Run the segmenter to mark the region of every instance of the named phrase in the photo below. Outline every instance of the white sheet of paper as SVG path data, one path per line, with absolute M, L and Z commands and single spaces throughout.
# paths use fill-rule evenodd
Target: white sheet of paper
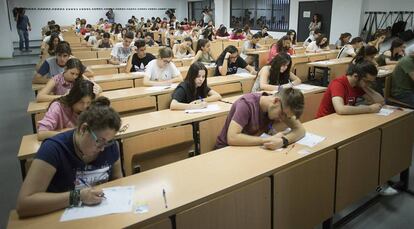
M 315 86 L 306 84 L 300 84 L 295 86 L 294 87 L 294 88 L 305 91 L 315 89 L 319 87 Z
M 149 91 L 161 91 L 167 89 L 172 88 L 172 84 L 171 86 L 154 86 L 148 87 L 144 90 Z
M 185 110 L 185 113 L 191 114 L 194 113 L 202 113 L 207 112 L 216 111 L 220 110 L 220 107 L 216 104 L 211 104 L 209 105 L 205 108 L 199 109 L 195 109 Z
M 61 222 L 85 218 L 93 217 L 110 214 L 128 212 L 132 211 L 133 200 L 134 186 L 115 186 L 117 187 L 105 188 L 103 190 L 106 198 L 99 205 L 93 206 L 85 206 L 81 207 L 67 208 L 62 215 L 60 219 Z
M 237 73 L 237 76 L 244 77 L 251 77 L 252 75 L 252 74 L 244 72 L 240 73 Z
M 384 116 L 388 116 L 395 111 L 393 109 L 381 108 L 381 109 L 377 114 L 377 115 Z
M 388 71 L 383 69 L 379 69 L 378 74 L 378 75 L 382 75 L 388 73 Z
M 127 65 L 127 63 L 120 63 L 119 66 L 123 67 Z
M 309 147 L 313 147 L 319 143 L 326 139 L 326 137 L 320 136 L 307 132 L 303 138 L 296 142 L 299 144 L 304 145 Z

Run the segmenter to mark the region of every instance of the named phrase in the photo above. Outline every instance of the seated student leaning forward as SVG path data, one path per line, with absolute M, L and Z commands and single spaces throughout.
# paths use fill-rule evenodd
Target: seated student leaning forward
M 120 158 L 118 146 L 114 142 L 115 135 L 120 128 L 121 122 L 119 114 L 109 107 L 109 100 L 105 98 L 100 98 L 93 103 L 89 108 L 80 115 L 76 129 L 65 132 L 45 140 L 40 147 L 23 183 L 17 201 L 17 212 L 20 217 L 26 217 L 44 214 L 72 206 L 91 205 L 99 204 L 105 197 L 101 189 L 89 187 L 122 177 Z
M 284 148 L 288 145 L 298 140 L 304 136 L 305 130 L 299 120 L 299 118 L 303 111 L 304 105 L 304 97 L 300 90 L 292 88 L 286 88 L 274 95 L 269 95 L 265 93 L 255 93 L 245 94 L 233 104 L 229 113 L 227 119 L 221 132 L 217 139 L 215 147 L 220 148 L 227 146 L 262 146 L 267 149 L 274 150 L 280 148 Z M 282 132 L 274 134 L 273 126 L 281 123 L 285 124 L 291 129 L 290 133 Z M 265 138 L 260 137 L 264 132 L 273 136 Z
M 170 110 L 175 110 L 194 109 L 203 108 L 207 107 L 207 103 L 217 101 L 221 99 L 221 95 L 207 86 L 207 70 L 205 66 L 200 62 L 194 62 L 190 67 L 184 82 L 180 83 L 177 87 L 172 95 L 172 100 L 170 106 Z
M 145 70 L 145 75 L 143 83 L 146 86 L 159 86 L 170 85 L 174 83 L 178 83 L 183 81 L 182 77 L 180 72 L 172 61 L 173 54 L 170 48 L 166 47 L 159 50 L 159 57 L 149 62 Z
M 235 46 L 231 45 L 230 45 L 226 47 L 218 58 L 216 62 L 217 67 L 216 65 L 215 75 L 218 76 L 223 76 L 227 75 L 236 74 L 239 67 L 240 68 L 245 69 L 254 75 L 257 73 L 253 67 L 247 64 L 245 60 L 239 56 L 239 54 L 238 50 Z
M 375 81 L 378 71 L 374 64 L 370 61 L 366 60 L 361 60 L 363 61 L 349 67 L 346 75 L 335 79 L 329 84 L 328 88 L 323 97 L 318 110 L 317 117 L 318 118 L 334 113 L 345 115 L 367 113 L 375 113 L 379 111 L 384 103 L 384 98 L 371 87 L 371 86 Z M 357 100 L 362 97 L 367 105 L 357 105 Z

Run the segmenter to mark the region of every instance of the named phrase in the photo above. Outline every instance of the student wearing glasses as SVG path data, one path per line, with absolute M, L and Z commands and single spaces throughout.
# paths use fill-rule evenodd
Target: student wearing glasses
M 305 135 L 305 130 L 300 121 L 299 118 L 303 111 L 304 105 L 304 97 L 300 90 L 292 88 L 286 88 L 273 95 L 269 95 L 266 93 L 250 93 L 244 95 L 233 104 L 229 113 L 227 119 L 221 132 L 217 139 L 215 147 L 220 148 L 227 146 L 262 146 L 267 149 L 272 150 L 281 148 L 285 148 L 290 144 L 295 142 Z M 292 130 L 284 131 L 274 134 L 273 126 L 277 126 L 280 124 L 284 124 Z M 260 136 L 265 133 L 271 135 L 267 137 Z
M 146 86 L 159 86 L 170 85 L 174 83 L 178 83 L 183 81 L 182 77 L 180 72 L 172 61 L 173 55 L 171 48 L 166 47 L 159 50 L 159 57 L 149 62 L 146 68 L 145 73 L 143 84 Z
M 227 75 L 236 74 L 238 68 L 244 69 L 254 75 L 257 73 L 253 67 L 247 64 L 245 60 L 239 56 L 239 52 L 237 48 L 232 45 L 230 45 L 226 47 L 218 58 L 216 62 L 216 68 L 215 75 L 218 76 L 223 76 Z
M 318 110 L 317 117 L 318 118 L 334 113 L 342 115 L 347 115 L 367 113 L 378 113 L 384 103 L 384 98 L 371 87 L 375 82 L 378 71 L 375 65 L 371 62 L 367 60 L 363 60 L 355 64 L 351 64 L 347 71 L 347 74 L 341 77 L 336 78 L 329 84 L 328 88 L 323 97 Z M 358 99 L 362 98 L 366 101 L 364 105 L 357 105 Z
M 121 125 L 120 115 L 109 106 L 109 100 L 105 98 L 99 98 L 92 103 L 79 117 L 78 122 L 75 129 L 61 133 L 44 141 L 39 149 L 27 175 L 22 185 L 17 202 L 17 211 L 20 217 L 26 217 L 44 214 L 69 207 L 77 207 L 83 205 L 95 205 L 100 203 L 105 198 L 102 190 L 98 188 L 90 188 L 96 185 L 122 177 L 119 149 L 116 143 L 114 145 L 114 138 Z

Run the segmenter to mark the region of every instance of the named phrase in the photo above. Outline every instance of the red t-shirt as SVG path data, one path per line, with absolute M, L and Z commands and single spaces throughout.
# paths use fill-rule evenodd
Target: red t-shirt
M 328 88 L 323 97 L 318 110 L 317 117 L 318 118 L 334 113 L 336 113 L 332 102 L 332 98 L 338 96 L 343 98 L 345 105 L 350 105 L 354 106 L 356 104 L 357 98 L 362 96 L 366 93 L 359 87 L 353 87 L 350 85 L 346 75 L 335 79 L 329 84 Z

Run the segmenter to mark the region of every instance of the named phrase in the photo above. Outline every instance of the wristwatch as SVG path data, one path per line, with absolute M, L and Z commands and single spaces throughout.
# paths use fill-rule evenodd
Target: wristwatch
M 281 138 L 283 142 L 283 146 L 281 147 L 286 148 L 289 144 L 289 142 L 287 138 L 283 137 L 281 137 Z

